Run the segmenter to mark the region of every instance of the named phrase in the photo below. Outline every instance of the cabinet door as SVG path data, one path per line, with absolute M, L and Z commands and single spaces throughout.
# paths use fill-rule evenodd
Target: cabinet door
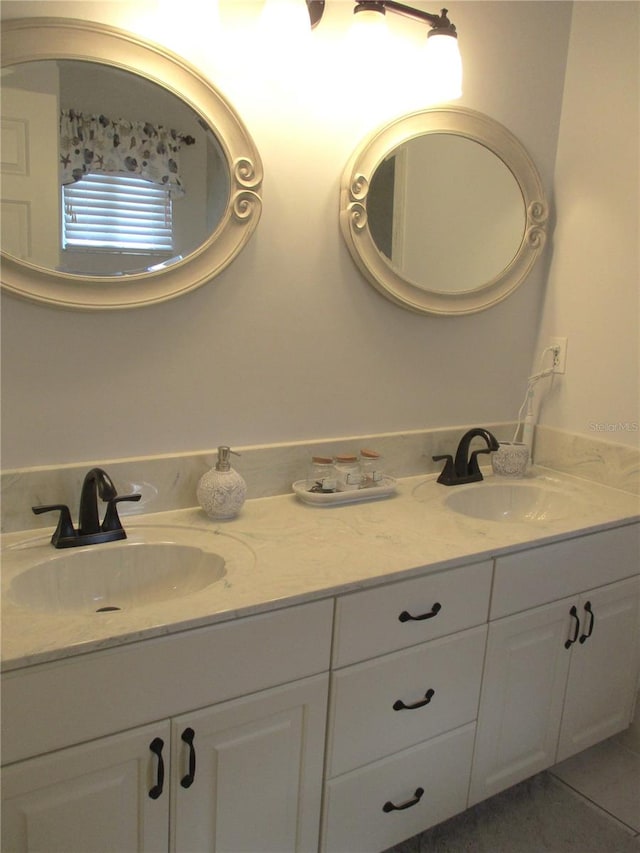
M 638 615 L 639 611 L 640 580 L 635 578 L 588 592 L 581 597 L 578 609 L 581 625 L 580 641 L 573 646 L 557 760 L 560 761 L 626 728 L 630 723 L 636 685 L 640 652 Z
M 317 850 L 319 829 L 328 675 L 322 675 L 175 718 L 172 724 L 172 753 L 174 769 L 172 849 L 180 853 L 237 853 L 242 850 L 257 853 Z
M 166 761 L 169 750 L 169 723 L 149 726 L 28 760 L 3 768 L 2 793 L 2 850 L 7 853 L 115 853 L 159 852 L 168 848 L 169 791 L 167 775 L 161 791 L 153 788 L 161 781 L 160 758 Z
M 574 603 L 571 598 L 490 623 L 470 792 L 470 804 L 476 803 L 554 764 L 565 689 L 572 648 L 566 649 L 565 643 L 574 633 L 577 620 L 569 614 Z

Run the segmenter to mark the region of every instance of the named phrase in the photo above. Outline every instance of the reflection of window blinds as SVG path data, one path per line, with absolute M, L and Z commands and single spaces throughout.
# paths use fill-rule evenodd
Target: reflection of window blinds
M 173 243 L 172 203 L 169 192 L 161 186 L 135 176 L 103 173 L 90 173 L 77 182 L 63 186 L 63 248 L 82 248 L 150 253 L 172 251 Z

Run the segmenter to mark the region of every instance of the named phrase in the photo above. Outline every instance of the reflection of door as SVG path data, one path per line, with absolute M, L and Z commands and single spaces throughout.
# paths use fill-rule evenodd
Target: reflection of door
M 3 87 L 2 96 L 1 174 L 1 228 L 2 250 L 14 256 L 53 269 L 58 268 L 60 237 L 60 191 L 58 182 L 58 103 L 55 95 Z
M 372 177 L 370 189 L 367 200 L 367 209 L 368 223 L 372 238 L 377 247 L 392 263 L 396 269 L 402 270 L 404 265 L 405 247 L 404 235 L 405 231 L 407 196 L 407 148 L 400 147 L 379 164 Z
M 395 154 L 381 162 L 373 175 L 367 203 L 368 224 L 374 241 L 379 250 L 390 260 L 397 260 L 393 249 L 395 163 Z

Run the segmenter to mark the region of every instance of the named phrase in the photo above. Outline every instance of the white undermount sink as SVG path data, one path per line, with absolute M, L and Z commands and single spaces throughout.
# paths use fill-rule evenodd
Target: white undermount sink
M 485 520 L 507 522 L 551 521 L 563 518 L 577 510 L 575 498 L 561 490 L 535 483 L 521 482 L 490 482 L 484 481 L 465 487 L 451 486 L 451 493 L 445 497 L 445 505 L 455 512 L 468 516 Z
M 251 551 L 241 543 L 229 537 L 211 532 L 177 527 L 140 527 L 129 532 L 126 540 L 74 548 L 56 549 L 46 540 L 16 545 L 3 555 L 21 564 L 3 592 L 14 605 L 39 612 L 58 613 L 68 611 L 91 613 L 124 611 L 149 605 L 169 602 L 204 591 L 225 577 L 229 558 L 245 564 L 253 558 Z

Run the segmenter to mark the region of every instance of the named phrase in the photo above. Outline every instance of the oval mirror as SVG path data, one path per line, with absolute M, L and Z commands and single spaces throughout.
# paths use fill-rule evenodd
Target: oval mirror
M 471 313 L 486 309 L 509 295 L 526 277 L 545 243 L 547 208 L 539 173 L 522 145 L 504 126 L 477 112 L 456 107 L 418 112 L 394 121 L 374 134 L 357 150 L 346 167 L 341 185 L 340 224 L 347 246 L 360 269 L 387 298 L 404 307 L 422 313 L 450 315 Z
M 2 27 L 2 287 L 18 296 L 62 307 L 83 309 L 136 307 L 176 297 L 212 279 L 235 258 L 255 230 L 261 214 L 262 163 L 254 143 L 235 110 L 198 72 L 170 53 L 125 32 L 91 22 L 54 18 L 9 20 Z

